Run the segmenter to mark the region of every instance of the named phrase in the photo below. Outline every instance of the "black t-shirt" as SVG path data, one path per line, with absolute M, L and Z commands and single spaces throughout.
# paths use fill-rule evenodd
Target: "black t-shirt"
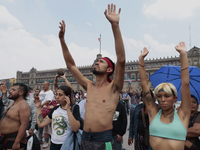
M 113 126 L 112 135 L 114 136 L 118 134 L 122 136 L 126 133 L 127 121 L 127 117 L 125 108 L 123 104 L 119 102 L 115 111 L 113 118 Z
M 198 137 L 194 137 L 192 138 L 188 138 L 188 140 L 192 143 L 194 144 L 189 148 L 187 148 L 185 145 L 185 149 L 188 150 L 186 149 L 192 149 L 190 150 L 197 148 L 195 149 L 200 149 L 200 141 Z M 196 123 L 200 123 L 200 112 L 195 113 L 192 117 L 191 115 L 190 119 L 188 128 L 193 127 L 194 124 Z

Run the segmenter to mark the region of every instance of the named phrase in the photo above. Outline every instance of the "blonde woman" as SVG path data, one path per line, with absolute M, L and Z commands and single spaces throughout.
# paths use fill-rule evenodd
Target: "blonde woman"
M 180 54 L 181 68 L 181 83 L 182 81 L 181 90 L 181 96 L 182 102 L 179 110 L 178 111 L 173 108 L 173 104 L 177 101 L 177 91 L 174 85 L 170 83 L 162 83 L 155 88 L 154 94 L 159 103 L 160 109 L 159 111 L 150 93 L 148 85 L 145 68 L 144 59 L 149 52 L 147 48 L 144 48 L 139 57 L 139 69 L 140 79 L 142 90 L 142 95 L 144 99 L 144 102 L 146 106 L 148 114 L 150 126 L 149 127 L 150 140 L 150 144 L 153 150 L 183 150 L 184 148 L 187 132 L 188 125 L 191 111 L 190 110 L 190 96 L 189 77 L 189 73 L 186 47 L 184 42 L 180 42 L 175 48 Z

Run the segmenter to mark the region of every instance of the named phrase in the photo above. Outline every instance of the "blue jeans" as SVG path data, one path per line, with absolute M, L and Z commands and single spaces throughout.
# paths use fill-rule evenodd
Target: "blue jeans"
M 62 145 L 63 144 L 55 144 L 52 142 L 51 141 L 50 150 L 60 150 Z
M 131 114 L 133 110 L 134 110 L 137 105 L 135 105 L 131 104 L 130 107 L 130 114 Z
M 122 148 L 123 138 L 121 142 L 117 142 L 117 136 L 113 136 L 114 146 L 114 150 L 122 150 Z
M 39 131 L 38 138 L 41 143 L 44 141 L 42 141 L 43 137 L 43 129 L 45 128 L 38 128 L 38 133 Z M 45 142 L 48 143 L 49 141 L 49 137 L 47 137 L 46 139 L 45 137 Z
M 109 130 L 100 132 L 96 132 L 90 133 L 83 130 L 82 137 L 83 140 L 89 141 L 100 142 L 105 142 L 103 143 L 108 142 L 112 142 L 112 130 Z

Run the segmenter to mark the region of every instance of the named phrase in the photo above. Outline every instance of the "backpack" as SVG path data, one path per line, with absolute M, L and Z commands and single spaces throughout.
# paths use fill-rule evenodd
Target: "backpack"
M 78 150 L 80 149 L 81 141 L 81 135 L 82 133 L 80 129 L 76 132 L 75 132 L 72 130 L 68 135 L 62 145 L 60 150 Z
M 84 120 L 81 116 L 80 118 L 80 129 L 83 130 L 84 122 Z M 74 114 L 74 107 L 77 105 L 72 105 L 71 110 L 72 114 Z

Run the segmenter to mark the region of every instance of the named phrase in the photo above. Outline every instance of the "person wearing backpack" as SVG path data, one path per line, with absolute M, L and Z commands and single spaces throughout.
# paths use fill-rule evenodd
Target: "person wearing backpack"
M 39 128 L 44 127 L 48 125 L 49 124 L 51 124 L 52 130 L 51 141 L 50 150 L 60 150 L 61 147 L 65 139 L 72 130 L 75 132 L 79 131 L 80 125 L 80 119 L 79 106 L 77 105 L 74 106 L 73 111 L 74 112 L 72 115 L 71 108 L 73 104 L 74 96 L 73 91 L 69 86 L 63 85 L 58 88 L 58 89 L 55 96 L 56 100 L 59 105 L 54 107 L 44 119 L 43 119 L 41 111 L 41 101 L 38 99 L 35 100 L 35 104 L 37 108 L 37 121 Z

